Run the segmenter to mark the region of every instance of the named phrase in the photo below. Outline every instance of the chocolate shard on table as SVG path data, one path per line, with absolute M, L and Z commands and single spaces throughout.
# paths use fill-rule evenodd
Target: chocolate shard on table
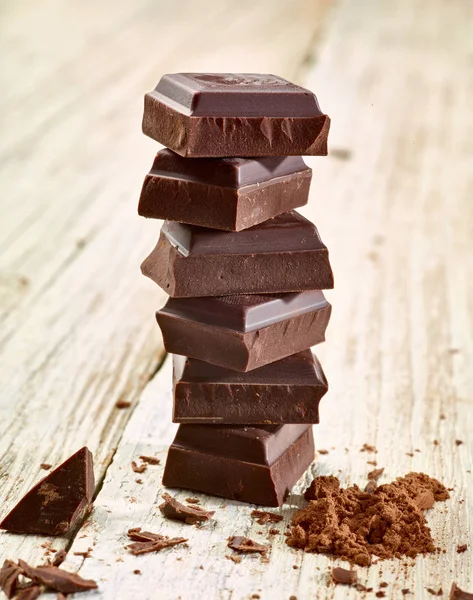
M 249 295 L 202 298 L 169 299 L 165 306 L 155 315 L 162 332 L 165 347 L 168 352 L 189 357 L 238 371 L 246 372 L 279 360 L 308 348 L 325 340 L 325 331 L 330 318 L 331 307 L 320 290 L 313 290 L 304 292 L 274 295 Z
M 312 462 L 315 453 L 312 426 L 296 424 L 253 426 L 207 425 L 184 424 L 180 426 L 168 454 L 162 483 L 167 487 L 188 489 L 231 499 L 267 506 L 280 506 L 293 486 Z
M 305 350 L 291 356 L 245 373 L 239 372 L 198 360 L 177 355 L 173 355 L 174 375 L 174 398 L 173 421 L 180 423 L 235 424 L 319 423 L 319 402 L 328 390 L 328 385 L 320 363 L 310 350 Z
M 93 456 L 85 446 L 73 455 L 34 486 L 20 501 L 3 520 L 0 524 L 0 529 L 21 533 L 56 535 L 64 535 L 78 524 L 90 508 L 94 492 Z
M 219 230 L 238 231 L 251 227 L 307 203 L 312 173 L 300 156 L 259 158 L 186 159 L 165 148 L 158 153 L 151 169 L 144 181 L 139 203 L 138 211 L 141 216 L 185 223 Z
M 190 73 L 178 73 L 163 76 L 154 90 L 145 95 L 143 123 L 144 133 L 184 157 L 218 157 L 241 156 L 247 157 L 305 155 L 326 156 L 330 119 L 320 109 L 317 99 L 313 93 L 286 80 L 270 74 Z
M 157 246 L 141 265 L 142 273 L 158 284 L 172 297 L 178 298 L 233 295 L 238 294 L 262 294 L 333 288 L 333 277 L 327 248 L 322 242 L 315 226 L 294 210 L 240 232 L 227 232 L 166 221 L 163 226 Z

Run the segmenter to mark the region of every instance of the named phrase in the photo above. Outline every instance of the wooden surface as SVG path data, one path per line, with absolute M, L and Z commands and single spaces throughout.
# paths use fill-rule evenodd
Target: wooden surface
M 172 436 L 170 360 L 158 371 L 164 351 L 152 314 L 165 298 L 158 288 L 140 276 L 139 263 L 156 241 L 158 225 L 135 216 L 140 184 L 152 160 L 157 145 L 140 134 L 142 96 L 166 71 L 195 70 L 275 72 L 305 84 L 317 93 L 322 106 L 333 119 L 330 157 L 308 160 L 314 170 L 310 205 L 303 212 L 315 221 L 330 250 L 337 288 L 328 295 L 334 307 L 327 343 L 317 350 L 332 388 L 321 405 L 321 425 L 315 429 L 317 447 L 326 449 L 280 511 L 289 521 L 294 506 L 301 505 L 300 492 L 315 474 L 337 474 L 344 483 L 363 483 L 374 459 L 385 468 L 384 482 L 413 470 L 423 470 L 453 488 L 452 499 L 434 510 L 428 518 L 436 541 L 447 552 L 419 559 L 409 567 L 392 560 L 359 571 L 360 581 L 372 586 L 387 581 L 386 598 L 400 598 L 400 588 L 411 588 L 415 598 L 430 597 L 425 587 L 448 591 L 452 581 L 473 590 L 472 550 L 457 555 L 456 544 L 472 543 L 473 305 L 473 190 L 472 35 L 473 5 L 467 1 L 367 1 L 220 2 L 211 8 L 195 2 L 72 2 L 20 0 L 3 5 L 0 27 L 2 58 L 1 135 L 0 308 L 0 504 L 3 516 L 43 473 L 40 462 L 57 464 L 85 443 L 94 452 L 98 492 L 92 517 L 73 539 L 53 539 L 54 549 L 71 546 L 66 566 L 99 581 L 100 591 L 83 594 L 82 598 L 232 598 L 355 598 L 362 594 L 326 583 L 333 560 L 289 550 L 282 535 L 267 536 L 267 527 L 251 523 L 249 506 L 202 496 L 202 504 L 217 511 L 215 522 L 199 529 L 162 520 L 158 510 L 162 464 L 136 476 L 129 463 L 140 454 L 156 454 L 163 459 Z M 189 537 L 189 547 L 134 558 L 124 550 L 127 529 L 134 526 Z M 42 562 L 47 538 L 0 533 L 0 556 Z M 238 565 L 225 558 L 227 536 L 242 533 L 272 545 L 269 564 L 248 556 Z M 376 445 L 376 457 L 358 451 L 365 442 Z M 131 409 L 116 409 L 117 400 L 131 401 Z M 89 559 L 72 554 L 92 547 Z

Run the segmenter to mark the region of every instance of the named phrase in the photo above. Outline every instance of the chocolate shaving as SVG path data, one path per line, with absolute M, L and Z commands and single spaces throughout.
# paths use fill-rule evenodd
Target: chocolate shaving
M 144 462 L 151 465 L 159 465 L 161 461 L 157 457 L 144 455 L 140 455 L 139 458 Z
M 147 464 L 145 463 L 141 463 L 143 464 L 139 465 L 134 461 L 131 462 L 132 470 L 136 473 L 143 473 L 147 468 Z
M 283 516 L 270 512 L 257 510 L 253 510 L 250 516 L 254 519 L 257 519 L 257 523 L 261 525 L 269 522 L 272 523 L 277 523 L 281 522 L 284 518 Z
M 43 590 L 42 586 L 36 585 L 30 585 L 20 590 L 21 591 L 15 596 L 15 600 L 35 600 L 42 594 Z
M 88 580 L 84 579 L 76 573 L 71 573 L 54 566 L 42 566 L 35 568 L 30 566 L 25 562 L 19 559 L 19 565 L 23 571 L 24 575 L 37 583 L 44 585 L 56 591 L 66 594 L 79 592 L 98 588 L 97 583 L 92 580 Z
M 198 507 L 184 505 L 165 492 L 162 496 L 164 503 L 159 506 L 160 511 L 166 518 L 174 520 L 179 520 L 189 524 L 194 524 L 209 520 L 214 515 L 214 511 L 206 511 L 205 509 Z
M 17 586 L 19 577 L 23 572 L 21 568 L 17 564 L 12 561 L 7 559 L 5 560 L 1 569 L 0 570 L 0 588 L 5 594 L 9 599 L 13 597 L 15 593 Z
M 136 542 L 127 546 L 126 546 L 132 554 L 137 555 L 152 552 L 158 552 L 166 548 L 187 542 L 188 540 L 184 538 L 170 538 L 166 536 L 145 531 L 141 531 L 141 528 L 133 528 L 128 531 L 128 537 Z
M 48 463 L 41 463 L 40 466 L 41 469 L 46 470 L 50 470 L 52 467 L 52 465 Z
M 194 504 L 199 504 L 201 499 L 193 497 L 189 497 L 185 499 L 187 503 Z
M 238 552 L 243 553 L 259 553 L 265 556 L 268 550 L 268 546 L 265 546 L 254 541 L 248 538 L 241 536 L 231 536 L 228 540 L 228 547 Z
M 329 451 L 325 449 L 319 449 L 317 452 L 321 455 L 325 455 L 329 454 Z
M 458 545 L 456 550 L 458 554 L 459 553 L 464 553 L 468 548 L 468 544 L 461 544 L 463 545 Z
M 226 558 L 234 562 L 235 563 L 241 563 L 242 559 L 242 557 L 237 555 L 225 555 L 225 559 Z
M 452 585 L 449 596 L 449 600 L 473 600 L 473 593 L 466 592 L 462 590 L 458 587 L 456 583 L 452 583 Z
M 367 476 L 368 480 L 372 480 L 376 481 L 380 478 L 384 471 L 384 468 L 377 468 L 379 469 L 375 469 L 369 472 Z
M 334 567 L 331 572 L 332 578 L 335 583 L 340 584 L 351 585 L 357 583 L 357 572 L 354 570 L 349 570 L 339 567 Z

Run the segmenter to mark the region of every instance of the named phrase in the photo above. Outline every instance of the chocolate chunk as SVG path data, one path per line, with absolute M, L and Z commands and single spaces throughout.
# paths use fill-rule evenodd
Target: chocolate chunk
M 165 501 L 163 504 L 159 505 L 159 509 L 164 516 L 169 519 L 179 520 L 189 524 L 199 523 L 210 520 L 215 511 L 207 511 L 199 507 L 186 506 L 170 496 L 169 494 L 165 493 L 161 496 Z
M 93 457 L 88 449 L 84 447 L 49 474 L 33 487 L 0 523 L 0 529 L 21 533 L 57 535 L 63 535 L 78 524 L 90 508 L 94 492 Z
M 31 567 L 23 561 L 19 559 L 19 565 L 22 569 L 25 576 L 31 579 L 36 583 L 39 583 L 64 594 L 70 594 L 98 588 L 96 581 L 91 580 L 85 580 L 76 573 L 71 573 L 53 566 L 42 566 L 35 568 Z
M 208 228 L 231 231 L 240 231 L 256 225 L 307 203 L 311 178 L 311 171 L 300 157 L 267 157 L 259 159 L 237 158 L 211 159 L 184 159 L 167 148 L 158 153 L 150 172 L 145 178 L 140 198 L 138 211 L 141 216 L 179 222 Z
M 242 156 L 246 157 L 304 155 L 326 155 L 330 118 L 322 113 L 314 94 L 279 77 L 268 74 L 230 74 L 181 73 L 164 75 L 154 90 L 145 96 L 143 123 L 144 133 L 182 156 L 193 157 L 223 157 Z
M 462 590 L 458 587 L 456 583 L 452 583 L 452 586 L 450 591 L 449 600 L 473 600 L 473 593 L 466 592 Z
M 263 424 L 280 423 L 319 423 L 319 401 L 329 389 L 320 363 L 309 349 L 245 373 L 214 365 L 194 359 L 173 355 L 174 375 L 174 392 L 173 421 L 180 423 Z
M 134 543 L 127 546 L 127 547 L 132 554 L 137 555 L 153 552 L 158 552 L 163 549 L 175 546 L 187 542 L 188 540 L 184 538 L 170 538 L 166 536 L 145 531 L 141 531 L 141 528 L 133 528 L 128 531 L 128 536 L 129 538 L 136 541 Z
M 228 232 L 165 221 L 157 245 L 141 266 L 142 273 L 154 281 L 172 297 L 176 298 L 235 295 L 240 294 L 262 294 L 333 288 L 333 278 L 327 247 L 321 242 L 316 226 L 293 210 L 240 232 Z
M 148 464 L 151 465 L 159 465 L 161 461 L 157 457 L 144 455 L 140 455 L 139 457 L 143 462 Z
M 12 561 L 7 559 L 5 560 L 1 569 L 0 570 L 0 588 L 5 594 L 9 599 L 14 597 L 17 586 L 19 577 L 23 571 L 17 564 Z
M 257 519 L 257 523 L 261 525 L 268 523 L 276 523 L 281 522 L 284 518 L 283 516 L 270 512 L 258 510 L 253 510 L 250 516 L 254 519 Z
M 182 299 L 170 299 L 156 316 L 163 335 L 164 344 L 168 352 L 194 358 L 234 370 L 246 372 L 279 360 L 324 341 L 326 328 L 330 319 L 331 307 L 321 291 L 308 291 L 292 294 Z
M 265 556 L 269 548 L 269 547 L 258 543 L 248 538 L 241 536 L 233 536 L 228 539 L 228 547 L 240 553 L 259 553 Z
M 351 585 L 357 583 L 357 572 L 354 570 L 349 570 L 339 567 L 334 567 L 331 574 L 334 582 L 338 584 L 342 584 Z
M 468 548 L 468 544 L 457 545 L 457 553 L 464 553 Z
M 167 487 L 184 488 L 251 503 L 269 506 L 280 506 L 293 485 L 314 459 L 314 446 L 311 426 L 303 425 L 274 425 L 256 427 L 203 425 L 180 425 L 174 441 L 169 450 L 162 483 Z

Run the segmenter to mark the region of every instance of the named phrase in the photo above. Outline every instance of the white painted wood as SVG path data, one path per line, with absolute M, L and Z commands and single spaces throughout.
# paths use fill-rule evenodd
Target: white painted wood
M 456 544 L 471 543 L 472 437 L 472 361 L 473 355 L 471 285 L 473 270 L 471 239 L 473 219 L 471 208 L 471 112 L 469 104 L 473 81 L 467 68 L 473 45 L 466 26 L 471 20 L 471 5 L 464 2 L 417 4 L 404 0 L 385 4 L 366 0 L 358 3 L 342 2 L 336 11 L 320 56 L 307 81 L 333 119 L 331 146 L 337 151 L 328 159 L 310 159 L 314 172 L 311 206 L 303 212 L 314 219 L 331 251 L 337 289 L 328 295 L 335 306 L 327 342 L 318 351 L 332 388 L 322 405 L 322 424 L 316 428 L 317 446 L 330 451 L 314 464 L 312 474 L 338 474 L 344 483 L 364 483 L 372 459 L 385 468 L 383 483 L 412 470 L 428 472 L 453 488 L 451 500 L 436 507 L 428 516 L 435 540 L 446 552 L 409 562 L 391 561 L 358 570 L 361 582 L 377 590 L 380 581 L 387 581 L 386 598 L 399 598 L 401 588 L 410 588 L 414 598 L 431 598 L 425 587 L 443 588 L 445 598 L 453 580 L 466 589 L 473 589 L 472 549 L 457 555 Z M 265 528 L 250 523 L 251 507 L 201 496 L 206 507 L 217 510 L 215 522 L 201 530 L 164 521 L 157 509 L 160 491 L 160 467 L 146 472 L 139 490 L 127 465 L 141 450 L 158 451 L 163 458 L 171 432 L 162 421 L 170 418 L 170 375 L 168 366 L 148 386 L 126 430 L 98 502 L 85 544 L 95 543 L 93 554 L 83 564 L 70 556 L 67 565 L 100 580 L 101 598 L 125 597 L 159 598 L 248 598 L 255 593 L 262 598 L 358 598 L 361 593 L 328 584 L 331 559 L 303 554 L 285 547 L 282 536 L 275 536 L 268 565 L 247 556 L 239 565 L 225 559 L 227 535 L 243 533 L 263 542 Z M 144 526 L 153 531 L 189 536 L 190 548 L 131 558 L 123 549 L 128 526 Z M 282 510 L 287 520 L 301 500 L 298 493 L 312 477 L 309 472 Z M 378 447 L 376 456 L 358 451 L 365 442 Z

